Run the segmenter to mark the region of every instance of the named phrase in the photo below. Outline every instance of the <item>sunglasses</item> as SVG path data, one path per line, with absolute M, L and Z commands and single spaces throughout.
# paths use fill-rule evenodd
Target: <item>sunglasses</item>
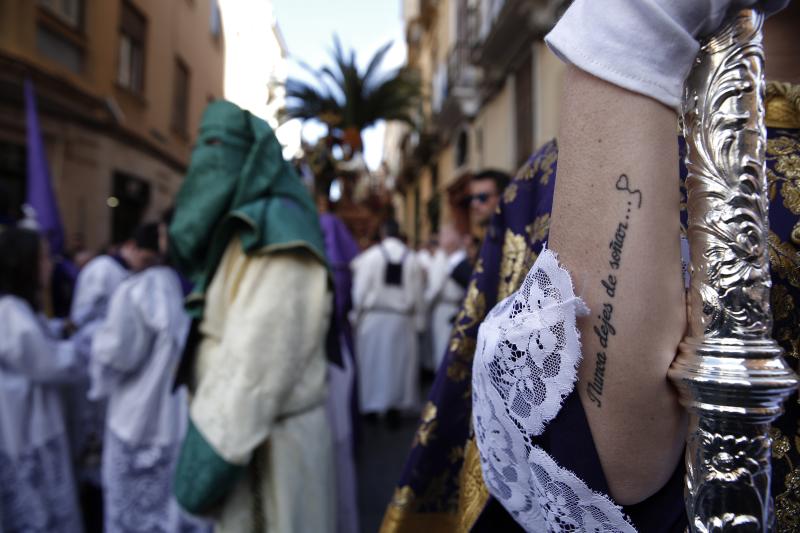
M 490 198 L 494 197 L 495 195 L 491 193 L 477 193 L 479 194 L 470 195 L 469 198 L 471 202 L 477 202 L 482 204 L 488 202 Z

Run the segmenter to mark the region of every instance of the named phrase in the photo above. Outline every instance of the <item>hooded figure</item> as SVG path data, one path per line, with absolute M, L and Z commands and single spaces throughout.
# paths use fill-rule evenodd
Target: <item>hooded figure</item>
M 191 361 L 192 396 L 189 425 L 176 472 L 175 490 L 179 503 L 189 511 L 214 518 L 218 531 L 322 532 L 335 530 L 335 496 L 331 437 L 325 410 L 326 388 L 325 340 L 332 312 L 332 300 L 323 239 L 314 205 L 292 167 L 282 159 L 281 148 L 268 124 L 229 102 L 221 101 L 210 104 L 203 117 L 188 174 L 178 197 L 169 239 L 175 265 L 195 286 L 187 301 L 187 312 L 194 319 L 197 343 L 189 342 L 183 361 Z

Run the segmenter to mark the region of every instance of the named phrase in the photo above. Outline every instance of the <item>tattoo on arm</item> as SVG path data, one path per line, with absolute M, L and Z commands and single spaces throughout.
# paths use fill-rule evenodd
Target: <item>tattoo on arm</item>
M 636 208 L 638 209 L 641 208 L 642 200 L 642 192 L 638 189 L 631 189 L 628 176 L 625 174 L 621 174 L 618 179 L 615 186 L 617 190 L 621 191 L 625 191 L 637 197 L 638 201 Z
M 615 185 L 615 189 L 621 192 L 625 192 L 634 197 L 628 200 L 624 217 L 618 224 L 609 243 L 609 272 L 605 278 L 599 281 L 606 295 L 606 300 L 602 304 L 602 311 L 597 315 L 593 331 L 599 341 L 601 348 L 596 354 L 595 371 L 592 379 L 587 386 L 587 394 L 589 398 L 598 408 L 602 407 L 602 398 L 607 360 L 607 354 L 611 338 L 615 336 L 617 331 L 614 325 L 613 315 L 614 309 L 613 304 L 618 283 L 618 274 L 614 273 L 620 269 L 626 235 L 629 230 L 631 209 L 641 209 L 642 199 L 642 194 L 640 190 L 631 188 L 630 180 L 627 175 L 621 173 Z

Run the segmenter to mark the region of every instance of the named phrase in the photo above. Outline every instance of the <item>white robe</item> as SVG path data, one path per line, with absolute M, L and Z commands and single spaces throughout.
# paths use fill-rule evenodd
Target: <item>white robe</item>
M 355 460 L 354 455 L 351 398 L 355 380 L 355 371 L 353 359 L 346 342 L 341 338 L 342 359 L 343 367 L 330 363 L 328 367 L 328 379 L 329 393 L 327 399 L 327 412 L 331 425 L 335 456 L 337 492 L 337 533 L 356 533 L 360 530 L 359 523 L 359 511 L 357 501 L 357 485 Z
M 238 237 L 229 244 L 207 291 L 195 372 L 197 387 L 190 405 L 191 420 L 203 437 L 227 463 L 248 466 L 247 470 L 214 516 L 218 532 L 333 533 L 336 527 L 336 492 L 331 433 L 325 409 L 327 363 L 325 351 L 325 340 L 332 312 L 332 295 L 326 268 L 306 252 L 285 251 L 268 254 L 244 254 Z
M 90 367 L 91 383 L 90 398 L 107 398 L 106 426 L 102 463 L 102 478 L 104 493 L 104 529 L 106 533 L 122 533 L 140 531 L 171 533 L 208 530 L 210 526 L 187 516 L 180 509 L 172 493 L 172 480 L 179 450 L 185 432 L 188 413 L 186 392 L 183 388 L 173 394 L 172 387 L 189 326 L 189 319 L 183 309 L 183 296 L 179 279 L 170 268 L 158 266 L 130 277 L 120 285 L 112 296 L 106 318 L 94 335 Z
M 118 261 L 107 255 L 101 255 L 88 262 L 80 272 L 77 279 L 70 314 L 70 319 L 77 327 L 82 328 L 91 323 L 99 324 L 105 316 L 111 296 L 116 289 L 131 273 Z
M 425 300 L 431 311 L 431 323 L 434 370 L 438 370 L 447 351 L 448 343 L 453 325 L 453 320 L 459 309 L 466 292 L 451 276 L 454 269 L 466 258 L 466 252 L 462 249 L 448 255 L 440 249 L 434 256 L 429 269 L 428 285 L 426 289 Z
M 13 296 L 1 296 L 0 301 L 0 510 L 0 529 L 10 533 L 19 531 L 39 533 L 54 532 L 79 533 L 83 530 L 64 419 L 59 385 L 74 382 L 81 378 L 83 365 L 71 341 L 62 341 L 51 338 L 43 319 L 37 317 L 26 302 Z
M 94 334 L 105 318 L 112 295 L 122 282 L 129 277 L 130 273 L 119 261 L 107 255 L 101 255 L 91 260 L 81 271 L 77 279 L 70 314 L 70 321 L 78 328 L 80 341 L 76 341 L 76 348 L 87 362 L 90 356 L 92 341 Z M 101 485 L 99 463 L 100 457 L 92 456 L 100 450 L 105 425 L 104 418 L 105 404 L 101 401 L 92 401 L 88 399 L 89 380 L 88 379 L 66 389 L 66 404 L 68 427 L 73 453 L 78 466 L 78 477 L 83 481 L 89 481 L 95 485 Z
M 391 409 L 410 411 L 417 408 L 419 400 L 418 357 L 418 333 L 424 328 L 423 277 L 415 255 L 399 239 L 387 238 L 381 244 L 372 246 L 352 261 L 352 266 L 354 277 L 353 296 L 358 364 L 360 410 L 364 413 L 381 413 Z M 390 286 L 385 283 L 385 272 L 387 264 L 381 245 L 391 262 L 398 262 L 404 257 L 402 269 L 402 286 Z

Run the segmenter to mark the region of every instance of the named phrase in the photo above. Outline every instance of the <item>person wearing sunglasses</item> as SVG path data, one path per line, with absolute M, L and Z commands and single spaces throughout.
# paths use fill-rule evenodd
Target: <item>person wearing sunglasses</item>
M 496 210 L 499 204 L 501 194 L 510 181 L 510 176 L 502 171 L 492 169 L 488 169 L 480 172 L 473 177 L 470 183 L 470 209 L 473 220 L 481 227 L 485 227 Z

